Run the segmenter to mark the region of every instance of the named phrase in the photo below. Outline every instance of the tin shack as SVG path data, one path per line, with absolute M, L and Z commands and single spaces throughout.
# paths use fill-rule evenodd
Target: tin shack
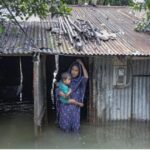
M 73 9 L 71 18 L 72 20 L 85 21 L 90 25 L 96 27 L 96 31 L 103 29 L 109 33 L 115 34 L 115 39 L 103 40 L 97 41 L 86 38 L 85 40 L 81 34 L 77 41 L 77 45 L 74 44 L 74 39 L 72 44 L 71 39 L 61 34 L 57 35 L 57 29 L 51 27 L 57 25 L 58 21 L 62 23 L 66 20 L 58 19 L 52 20 L 50 16 L 42 20 L 20 22 L 20 27 L 10 22 L 5 22 L 5 31 L 0 36 L 0 64 L 1 71 L 0 75 L 1 91 L 1 98 L 4 103 L 6 95 L 10 100 L 13 94 L 19 96 L 18 101 L 25 101 L 30 99 L 33 103 L 34 109 L 34 119 L 35 127 L 41 127 L 44 120 L 47 121 L 47 110 L 53 102 L 50 94 L 51 86 L 52 88 L 53 74 L 58 64 L 58 73 L 65 71 L 74 59 L 78 58 L 82 59 L 88 69 L 89 79 L 85 97 L 86 101 L 86 119 L 93 124 L 99 124 L 103 122 L 124 120 L 129 121 L 133 120 L 138 121 L 150 121 L 150 47 L 150 37 L 149 33 L 141 33 L 134 31 L 135 23 L 139 19 L 134 16 L 131 9 L 127 7 L 105 7 L 99 6 L 95 7 L 87 6 L 86 7 L 72 6 Z M 2 90 L 7 84 L 7 92 Z M 73 27 L 78 31 L 80 26 Z M 81 38 L 84 39 L 80 44 Z M 65 30 L 66 28 L 62 26 Z

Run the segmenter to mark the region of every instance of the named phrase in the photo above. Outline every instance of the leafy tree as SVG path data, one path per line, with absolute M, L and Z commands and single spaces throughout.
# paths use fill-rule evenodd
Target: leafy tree
M 0 34 L 4 32 L 5 28 L 4 21 L 5 23 L 6 18 L 13 20 L 19 25 L 19 24 L 16 19 L 16 17 L 18 17 L 22 19 L 27 19 L 33 15 L 38 16 L 41 18 L 42 18 L 46 17 L 50 12 L 53 18 L 54 15 L 66 15 L 70 14 L 71 10 L 71 8 L 70 8 L 65 4 L 64 0 L 0 0 Z M 4 10 L 4 9 L 7 10 L 7 14 Z
M 22 20 L 23 18 L 28 19 L 30 16 L 35 15 L 35 16 L 37 15 L 42 18 L 45 17 L 51 12 L 53 15 L 58 13 L 58 14 L 62 15 L 63 14 L 69 14 L 71 12 L 71 8 L 70 8 L 65 4 L 64 0 L 0 0 L 1 9 L 3 8 L 7 8 L 11 10 L 15 15 L 17 18 L 17 16 L 21 18 Z M 1 12 L 1 16 L 2 14 L 4 12 Z M 8 16 L 9 17 L 13 15 Z
M 143 22 L 138 23 L 135 29 L 137 31 L 142 31 L 147 32 L 145 31 L 150 31 L 150 0 L 145 0 L 145 2 L 143 3 L 134 3 L 133 8 L 134 10 L 141 11 L 143 8 L 146 12 L 146 20 L 142 21 Z

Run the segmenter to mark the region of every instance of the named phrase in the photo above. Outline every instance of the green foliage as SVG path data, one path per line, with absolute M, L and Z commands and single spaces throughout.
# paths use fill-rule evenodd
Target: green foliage
M 128 0 L 128 5 L 133 7 L 135 4 L 133 1 L 134 0 Z
M 150 11 L 148 12 L 147 13 L 147 20 L 150 20 Z
M 66 3 L 65 4 L 64 0 L 60 0 L 60 3 L 58 5 L 54 4 L 51 5 L 50 10 L 52 13 L 52 17 L 55 15 L 69 15 L 71 13 L 72 9 L 68 7 Z
M 143 3 L 137 3 L 133 5 L 133 9 L 137 11 L 141 11 L 143 8 L 146 12 L 147 20 L 145 20 L 142 22 L 138 23 L 135 29 L 136 31 L 140 31 L 145 32 L 150 31 L 150 0 L 145 0 L 145 2 Z
M 2 24 L 0 24 L 0 36 L 3 32 L 4 34 L 5 28 L 3 24 Z
M 135 29 L 136 31 L 141 32 L 149 32 L 150 30 L 150 21 L 145 21 L 147 22 L 142 22 L 138 23 Z
M 42 18 L 46 17 L 51 11 L 53 14 L 57 14 L 57 13 L 61 15 L 65 14 L 69 14 L 71 11 L 70 7 L 69 9 L 68 7 L 63 0 L 60 0 L 59 7 L 57 4 L 57 0 L 0 0 L 0 5 L 4 8 L 6 8 L 6 6 L 12 11 L 16 14 L 14 15 L 17 16 L 21 18 L 22 20 L 23 18 L 28 19 L 30 16 L 35 15 L 35 16 L 37 15 L 41 18 Z M 6 16 L 9 18 L 10 18 L 11 15 Z
M 142 9 L 142 5 L 138 3 L 137 3 L 133 5 L 133 9 L 136 11 L 141 11 Z
M 133 9 L 137 11 L 141 11 L 142 9 L 146 9 L 145 10 L 147 13 L 147 20 L 149 20 L 150 18 L 150 0 L 145 0 L 145 2 L 143 3 L 136 3 L 133 5 Z

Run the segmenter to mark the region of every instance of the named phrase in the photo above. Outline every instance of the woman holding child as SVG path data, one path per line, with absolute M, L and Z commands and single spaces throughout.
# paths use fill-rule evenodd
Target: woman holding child
M 70 131 L 74 132 L 78 132 L 80 128 L 80 108 L 83 107 L 83 102 L 86 86 L 87 81 L 88 77 L 88 74 L 84 65 L 81 60 L 78 59 L 71 65 L 68 71 L 68 72 L 62 74 L 62 76 L 61 80 L 58 85 L 58 87 L 56 91 L 57 117 L 58 124 L 61 129 L 68 132 Z

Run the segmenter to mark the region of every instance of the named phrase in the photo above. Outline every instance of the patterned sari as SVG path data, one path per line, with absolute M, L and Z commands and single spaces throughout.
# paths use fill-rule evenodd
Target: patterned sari
M 56 89 L 56 104 L 57 118 L 57 122 L 60 128 L 64 130 L 65 131 L 69 132 L 70 131 L 74 132 L 78 132 L 80 128 L 80 107 L 76 106 L 72 104 L 64 104 L 60 102 L 58 94 L 58 89 Z M 77 62 L 74 62 L 70 67 L 68 71 L 70 73 L 71 73 L 71 69 L 73 66 L 77 66 L 79 69 L 79 73 L 78 77 L 74 78 L 72 78 L 70 88 L 71 86 L 72 92 L 70 98 L 74 99 L 79 102 L 83 102 L 84 98 L 85 91 L 86 87 L 87 79 L 83 77 L 82 69 L 81 65 Z

